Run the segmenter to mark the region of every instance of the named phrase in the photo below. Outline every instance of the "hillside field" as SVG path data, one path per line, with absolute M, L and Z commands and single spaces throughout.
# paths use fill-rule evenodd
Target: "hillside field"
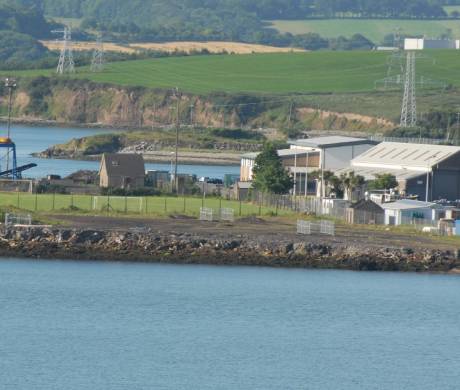
M 64 76 L 87 79 L 97 82 L 131 86 L 140 86 L 154 88 L 172 88 L 177 87 L 186 92 L 201 94 L 216 92 L 270 94 L 313 93 L 342 93 L 374 91 L 374 81 L 385 77 L 387 70 L 387 61 L 389 54 L 384 52 L 346 52 L 277 53 L 273 54 L 229 55 L 177 57 L 110 63 L 102 73 L 90 73 L 87 68 L 78 68 L 76 75 Z M 456 86 L 460 86 L 460 51 L 439 50 L 424 52 L 425 58 L 419 59 L 417 63 L 418 75 L 438 80 Z M 23 76 L 54 75 L 54 69 L 28 71 L 2 72 L 3 76 Z
M 386 35 L 394 33 L 395 29 L 401 28 L 402 34 L 413 35 L 424 35 L 428 37 L 439 37 L 450 29 L 453 37 L 460 37 L 460 20 L 408 20 L 386 19 L 325 19 L 323 20 L 281 20 L 270 22 L 272 27 L 283 33 L 288 32 L 294 34 L 316 33 L 328 38 L 335 38 L 341 35 L 346 37 L 350 37 L 356 33 L 360 33 L 372 41 L 376 44 L 380 44 Z
M 120 44 L 109 42 L 104 43 L 104 50 L 108 51 L 128 53 L 137 53 L 148 50 L 172 53 L 176 51 L 180 51 L 188 53 L 195 51 L 207 50 L 211 53 L 219 53 L 226 52 L 236 54 L 269 53 L 303 52 L 305 50 L 286 47 L 278 47 L 265 45 L 236 42 L 214 41 L 199 42 L 197 41 L 183 41 L 179 42 L 149 43 L 144 42 L 124 44 Z M 93 51 L 97 46 L 97 42 L 73 41 L 72 46 L 74 51 Z M 62 45 L 60 41 L 53 40 L 49 40 L 40 42 L 50 50 L 60 50 Z

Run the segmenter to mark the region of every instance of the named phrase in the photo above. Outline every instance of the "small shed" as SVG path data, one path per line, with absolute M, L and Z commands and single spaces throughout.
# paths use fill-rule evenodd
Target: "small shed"
M 385 210 L 385 225 L 394 225 L 409 224 L 415 221 L 435 221 L 438 211 L 443 210 L 443 207 L 435 203 L 418 201 L 409 199 L 402 199 L 394 202 L 384 203 L 380 206 Z
M 112 188 L 131 189 L 144 187 L 145 181 L 145 167 L 143 158 L 141 154 L 108 153 L 104 153 L 102 157 L 99 171 L 100 183 L 100 187 L 107 188 Z
M 246 201 L 249 197 L 250 191 L 252 188 L 252 182 L 248 182 L 238 181 L 234 186 L 234 198 L 237 200 Z
M 385 211 L 381 206 L 374 202 L 370 200 L 364 200 L 364 199 L 352 205 L 346 209 L 346 219 L 347 223 L 354 224 L 383 224 Z

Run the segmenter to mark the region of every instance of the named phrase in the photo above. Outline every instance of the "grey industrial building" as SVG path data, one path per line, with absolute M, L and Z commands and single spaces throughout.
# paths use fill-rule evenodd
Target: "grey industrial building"
M 357 157 L 351 160 L 350 167 L 342 171 L 353 171 L 357 174 L 364 176 L 367 180 L 373 180 L 377 174 L 393 173 L 399 184 L 399 190 L 406 196 L 415 195 L 421 200 L 430 201 L 442 199 L 453 200 L 460 199 L 460 147 L 443 145 L 417 144 L 390 142 L 383 142 L 366 151 Z

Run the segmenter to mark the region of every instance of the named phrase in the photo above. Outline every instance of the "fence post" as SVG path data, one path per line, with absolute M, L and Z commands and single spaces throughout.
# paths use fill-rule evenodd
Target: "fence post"
M 150 213 L 149 212 L 148 201 L 149 203 L 149 197 L 146 197 L 145 202 L 145 206 L 146 214 Z
M 19 208 L 20 204 L 20 193 L 18 190 L 17 195 L 17 207 L 19 210 L 20 206 Z
M 52 209 L 54 212 L 55 208 L 55 194 L 56 196 L 55 192 L 53 192 L 52 205 Z
M 219 208 L 221 211 L 222 207 L 222 199 L 220 196 L 219 201 Z
M 275 206 L 276 204 L 275 209 L 275 216 L 278 216 L 278 198 L 276 198 L 275 201 Z
M 240 198 L 239 203 L 239 215 L 241 218 L 242 214 L 242 202 Z
M 205 192 L 203 193 L 202 202 L 202 206 L 200 206 L 204 208 L 205 200 Z
M 186 212 L 186 198 L 184 194 L 183 196 L 183 211 L 185 215 Z
M 94 199 L 93 195 L 91 195 L 89 196 L 90 204 L 89 211 L 93 210 L 94 208 Z
M 165 196 L 164 201 L 164 210 L 166 214 L 167 212 L 167 199 Z
M 34 208 L 36 212 L 38 209 L 38 194 L 36 191 L 35 196 L 35 203 Z
M 71 195 L 71 209 L 73 209 L 74 205 L 74 197 L 72 193 Z
M 125 210 L 125 214 L 127 214 L 128 210 L 127 196 L 125 194 L 125 208 L 124 206 Z

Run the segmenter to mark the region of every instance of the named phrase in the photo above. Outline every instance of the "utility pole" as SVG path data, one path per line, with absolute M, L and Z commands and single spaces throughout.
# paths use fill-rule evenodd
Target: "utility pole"
M 178 183 L 178 152 L 179 138 L 180 116 L 180 106 L 181 92 L 180 92 L 178 87 L 176 87 L 173 92 L 173 95 L 176 100 L 176 132 L 175 155 L 175 162 L 174 177 L 174 181 L 175 193 L 178 194 Z
M 192 103 L 190 106 L 190 124 L 192 128 L 194 126 L 193 119 L 193 114 L 194 106 Z
M 288 119 L 289 127 L 291 127 L 292 111 L 293 107 L 293 103 L 291 100 L 290 103 L 289 114 Z
M 11 130 L 11 125 L 12 105 L 13 90 L 17 87 L 16 80 L 11 78 L 6 78 L 5 81 L 5 86 L 8 90 L 8 112 L 7 133 L 7 137 L 10 138 Z
M 71 28 L 66 26 L 63 30 L 53 30 L 52 33 L 62 33 L 63 35 L 62 45 L 58 65 L 56 71 L 57 74 L 71 73 L 75 73 L 75 68 L 73 56 L 71 36 Z
M 10 78 L 6 78 L 5 81 L 5 86 L 8 90 L 8 113 L 7 130 L 7 134 L 8 142 L 12 142 L 10 141 L 11 133 L 11 126 L 12 106 L 12 102 L 13 92 L 17 85 L 15 80 Z M 6 169 L 8 172 L 9 168 L 9 152 L 8 150 L 6 161 Z
M 152 121 L 152 132 L 154 129 L 156 118 L 156 103 L 153 104 Z

